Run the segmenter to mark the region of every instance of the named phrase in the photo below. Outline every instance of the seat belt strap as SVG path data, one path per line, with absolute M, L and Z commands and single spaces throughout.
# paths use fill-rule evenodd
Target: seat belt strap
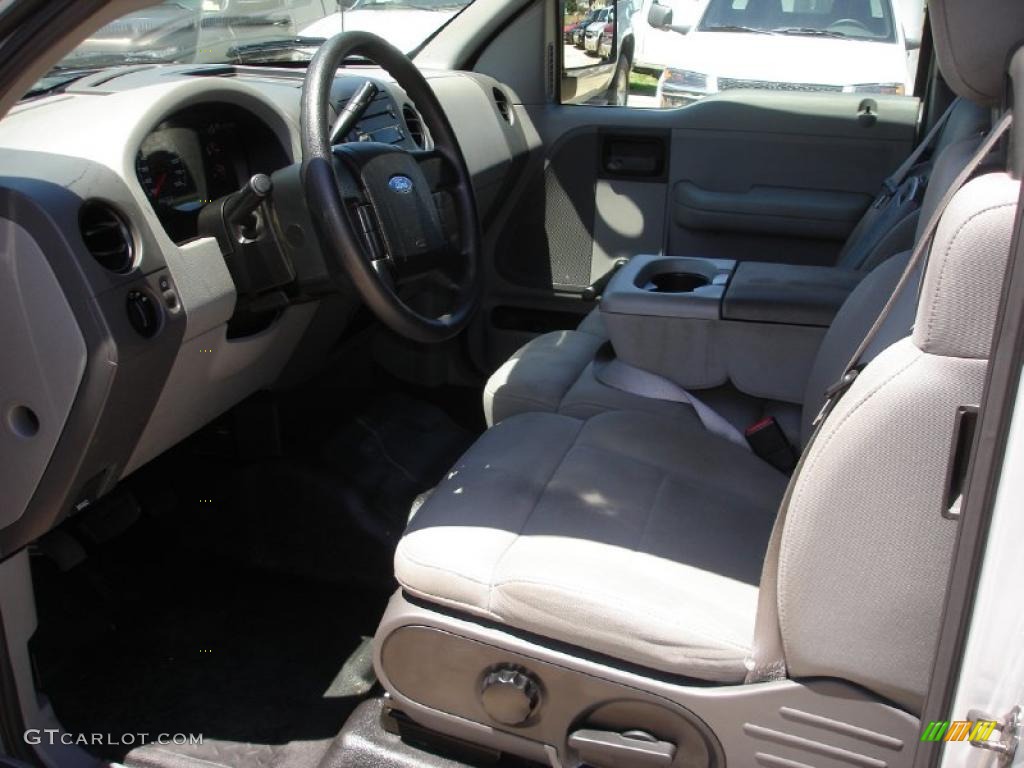
M 959 101 L 957 96 L 947 108 L 911 153 L 883 183 L 882 199 L 887 199 L 895 195 L 913 167 L 917 165 L 924 154 L 935 142 Z
M 972 176 L 1012 124 L 1012 113 L 1005 113 L 997 123 L 946 192 L 928 220 L 906 266 L 889 299 L 851 358 L 839 380 L 827 391 L 825 403 L 814 422 L 814 429 L 802 453 L 785 492 L 766 552 L 759 591 L 752 651 L 746 662 L 747 671 L 746 682 L 751 683 L 782 679 L 787 675 L 784 647 L 778 613 L 778 570 L 782 533 L 794 489 L 801 475 L 803 466 L 829 414 L 857 378 L 866 351 L 882 328 L 885 320 L 896 304 L 899 296 L 909 283 L 919 264 L 926 263 L 932 240 L 946 209 L 958 191 Z
M 600 383 L 618 390 L 646 398 L 680 403 L 692 406 L 705 429 L 750 451 L 749 443 L 740 431 L 705 403 L 669 379 L 625 363 L 602 349 L 593 363 L 594 376 Z

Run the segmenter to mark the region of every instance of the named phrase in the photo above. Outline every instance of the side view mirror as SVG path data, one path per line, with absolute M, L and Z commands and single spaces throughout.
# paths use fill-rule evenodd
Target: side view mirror
M 663 5 L 657 2 L 653 2 L 650 7 L 648 14 L 648 22 L 651 27 L 658 29 L 668 29 L 672 23 L 673 11 L 671 7 Z
M 673 24 L 673 8 L 659 3 L 655 0 L 650 7 L 648 14 L 648 22 L 651 27 L 656 29 L 671 30 L 681 34 L 687 34 L 690 30 L 691 25 L 687 24 Z
M 904 27 L 904 34 L 905 44 L 907 51 L 911 51 L 919 49 L 921 46 L 921 35 L 919 31 L 907 32 Z

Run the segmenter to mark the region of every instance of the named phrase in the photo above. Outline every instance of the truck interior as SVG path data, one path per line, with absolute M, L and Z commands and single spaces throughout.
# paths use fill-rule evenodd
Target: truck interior
M 133 0 L 44 3 L 14 24 L 1 8 L 0 119 L 0 563 L 0 764 L 153 768 L 445 768 L 544 765 L 554 768 L 869 767 L 922 765 L 921 724 L 937 705 L 935 679 L 969 467 L 1014 261 L 1024 139 L 1012 113 L 1024 83 L 1024 6 L 1009 0 L 929 0 L 914 93 L 820 91 L 741 84 L 676 110 L 568 102 L 567 95 L 592 86 L 562 67 L 572 43 L 556 0 L 474 0 L 409 56 L 373 33 L 350 31 L 319 44 L 310 62 L 136 64 L 98 68 L 57 89 L 22 98 L 33 82 L 96 29 L 147 4 Z M 589 77 L 618 78 L 632 39 L 619 34 L 611 61 L 593 60 Z M 834 0 L 852 20 L 871 4 Z

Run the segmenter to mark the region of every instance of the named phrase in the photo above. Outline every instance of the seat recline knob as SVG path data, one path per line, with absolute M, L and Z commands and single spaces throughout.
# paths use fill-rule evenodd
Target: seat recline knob
M 536 711 L 540 703 L 541 693 L 540 685 L 531 674 L 521 668 L 509 665 L 496 668 L 484 675 L 480 690 L 480 699 L 484 710 L 496 722 L 511 726 L 521 725 L 528 721 Z

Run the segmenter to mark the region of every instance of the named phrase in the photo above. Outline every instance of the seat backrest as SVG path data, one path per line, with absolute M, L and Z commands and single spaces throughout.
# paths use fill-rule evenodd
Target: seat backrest
M 978 140 L 990 129 L 991 119 L 990 110 L 960 97 L 952 106 L 948 117 L 935 138 L 930 157 L 926 154 L 925 158 L 912 169 L 896 194 L 889 196 L 880 195 L 864 214 L 847 239 L 837 259 L 837 266 L 855 270 L 869 271 L 898 252 L 910 249 L 914 241 L 915 229 L 926 217 L 920 215 L 928 189 L 938 185 L 940 198 L 952 176 L 944 185 L 934 172 L 938 160 L 948 147 L 968 139 Z
M 793 484 L 781 534 L 776 575 L 778 621 L 790 677 L 826 676 L 853 681 L 915 712 L 920 710 L 931 672 L 957 523 L 943 517 L 946 476 L 958 407 L 980 403 L 1021 184 L 1000 172 L 970 180 L 954 197 L 937 230 L 917 306 L 913 332 L 882 351 L 865 368 L 822 425 Z
M 803 406 L 801 429 L 801 444 L 805 445 L 812 431 L 812 422 L 824 403 L 826 389 L 836 382 L 842 374 L 846 365 L 892 293 L 909 258 L 909 251 L 891 257 L 872 270 L 852 292 L 836 315 L 823 340 L 807 381 Z M 943 149 L 937 158 L 932 173 L 932 179 L 921 206 L 923 223 L 929 218 L 956 177 L 967 164 L 981 142 L 981 136 L 972 136 Z M 905 291 L 866 355 L 864 361 L 870 361 L 877 353 L 897 340 L 909 334 L 916 309 L 916 293 Z M 915 240 L 922 234 L 917 232 Z

